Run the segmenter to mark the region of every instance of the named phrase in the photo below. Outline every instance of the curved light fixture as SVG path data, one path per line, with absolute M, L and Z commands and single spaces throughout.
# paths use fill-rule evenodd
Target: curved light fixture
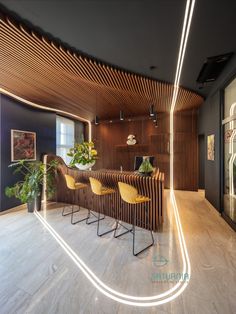
M 93 285 L 95 287 L 102 293 L 115 301 L 125 304 L 135 306 L 144 307 L 155 306 L 169 302 L 176 298 L 184 291 L 188 284 L 188 281 L 179 281 L 170 289 L 158 295 L 146 296 L 135 296 L 122 293 L 111 288 L 98 278 L 76 253 L 72 249 L 39 213 L 35 212 L 34 214 L 50 233 L 58 243 Z M 183 261 L 183 274 L 187 273 L 190 279 L 191 273 L 191 267 L 182 227 L 176 202 L 173 187 L 173 114 L 176 103 L 177 95 L 178 95 L 179 81 L 189 32 L 195 1 L 196 0 L 187 0 L 185 12 L 184 24 L 183 27 L 178 61 L 175 82 L 175 87 L 171 104 L 170 119 L 170 146 L 171 150 L 170 167 L 171 171 L 170 175 L 171 183 L 170 195 L 177 228 L 176 228 L 178 235 L 182 259 Z
M 88 120 L 84 118 L 79 116 L 62 110 L 50 108 L 50 107 L 40 105 L 27 100 L 12 93 L 0 87 L 0 93 L 11 97 L 25 104 L 35 108 L 42 109 L 46 111 L 54 112 L 55 113 L 59 113 L 68 117 L 88 123 L 89 128 L 88 133 L 89 133 L 88 136 L 89 141 L 91 141 L 92 133 L 91 126 L 91 122 Z
M 98 278 L 91 270 L 71 248 L 39 213 L 35 211 L 35 215 L 47 229 L 72 260 L 96 288 L 102 293 L 115 301 L 125 304 L 135 306 L 144 307 L 155 306 L 169 302 L 176 298 L 184 291 L 188 284 L 188 280 L 183 282 L 179 280 L 172 288 L 160 294 L 151 296 L 133 296 L 122 293 L 111 288 Z M 190 280 L 191 272 L 191 267 L 187 249 L 177 206 L 173 188 L 173 183 L 172 185 L 170 191 L 171 203 L 172 203 L 177 229 L 182 259 L 183 261 L 183 274 L 188 274 Z M 176 75 L 178 79 L 176 82 L 179 83 L 179 79 L 182 68 L 183 58 L 185 52 L 188 35 L 195 1 L 187 0 L 184 24 L 182 34 L 181 45 L 180 47 L 184 46 L 184 50 L 179 54 L 179 59 L 181 62 L 180 73 L 178 69 L 178 65 Z M 173 96 L 170 117 L 170 131 L 173 131 L 173 114 L 176 102 L 178 89 L 178 83 Z M 171 140 L 172 150 L 173 148 L 173 134 L 172 132 Z M 173 182 L 173 171 L 171 174 Z M 171 160 L 173 163 L 173 155 Z M 185 32 L 187 27 L 187 33 Z

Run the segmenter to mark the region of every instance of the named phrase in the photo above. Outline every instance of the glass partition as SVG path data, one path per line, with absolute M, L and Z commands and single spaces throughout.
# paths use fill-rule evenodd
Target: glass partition
M 223 206 L 224 214 L 229 218 L 236 224 L 236 78 L 225 88 L 225 95 L 224 104 L 225 102 L 224 111 L 224 172 L 224 185 Z

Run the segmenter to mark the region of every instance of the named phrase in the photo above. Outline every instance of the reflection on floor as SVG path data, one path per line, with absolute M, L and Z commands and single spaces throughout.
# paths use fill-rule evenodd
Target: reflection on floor
M 227 216 L 234 222 L 236 223 L 236 196 L 232 196 L 228 194 L 225 194 L 224 197 L 224 211 Z
M 234 313 L 236 308 L 236 284 L 236 237 L 235 233 L 209 204 L 203 197 L 202 193 L 176 191 L 176 197 L 192 267 L 192 277 L 186 290 L 175 301 L 153 308 L 139 308 L 121 304 L 108 298 L 96 290 L 37 219 L 34 215 L 22 211 L 0 216 L 0 309 L 1 313 L 120 313 L 222 313 Z M 74 226 L 70 225 L 70 217 L 61 217 L 61 211 L 60 204 L 51 205 L 46 216 L 47 220 L 53 227 L 77 253 L 95 273 L 100 279 L 113 288 L 124 293 L 136 295 L 152 295 L 165 291 L 176 283 L 167 275 L 181 272 L 182 264 L 173 211 L 169 203 L 169 192 L 165 191 L 165 195 L 167 208 L 165 222 L 161 231 L 155 234 L 156 245 L 138 257 L 133 257 L 131 249 L 132 239 L 129 233 L 118 239 L 114 239 L 111 234 L 100 238 L 96 237 L 96 224 L 87 226 L 84 222 Z M 148 238 L 148 234 L 138 231 L 140 245 Z M 112 225 L 113 221 L 108 218 L 103 223 L 104 228 Z

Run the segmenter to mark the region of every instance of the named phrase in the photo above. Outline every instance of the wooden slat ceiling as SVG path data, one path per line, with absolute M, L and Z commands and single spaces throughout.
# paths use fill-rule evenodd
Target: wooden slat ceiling
M 45 36 L 37 34 L 23 25 L 5 16 L 1 16 L 0 21 L 0 87 L 20 97 L 38 104 L 80 115 L 92 121 L 96 114 L 101 119 L 118 118 L 120 109 L 124 111 L 125 116 L 137 116 L 146 114 L 151 103 L 155 104 L 155 109 L 159 112 L 169 112 L 173 90 L 173 84 L 157 81 L 110 66 L 91 58 L 82 55 L 76 51 L 61 46 L 55 41 L 50 41 Z M 176 109 L 181 110 L 200 106 L 203 101 L 202 97 L 195 93 L 184 88 L 180 88 Z

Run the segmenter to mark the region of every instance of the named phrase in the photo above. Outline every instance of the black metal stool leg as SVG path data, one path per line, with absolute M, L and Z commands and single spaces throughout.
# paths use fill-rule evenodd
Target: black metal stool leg
M 72 205 L 72 209 L 71 220 L 71 224 L 75 225 L 76 224 L 83 221 L 87 220 L 87 217 L 85 217 L 85 218 L 74 221 L 73 222 L 73 217 L 74 213 L 81 211 L 80 210 L 80 204 L 79 206 L 79 210 L 77 211 L 72 210 L 74 209 L 74 205 Z
M 114 238 L 117 238 L 130 232 L 132 232 L 133 228 L 129 229 L 125 226 L 118 220 L 116 220 L 116 225 L 114 234 Z M 119 224 L 121 226 L 125 229 L 127 230 L 123 232 L 117 235 L 116 236 L 116 232 Z M 119 218 L 120 216 L 120 211 L 122 210 L 119 210 Z M 121 207 L 123 205 L 122 203 Z
M 141 250 L 135 253 L 135 232 L 136 216 L 136 208 L 134 209 L 133 218 L 133 255 L 136 256 L 146 250 L 150 247 L 153 246 L 154 242 L 154 239 L 153 234 L 151 229 L 151 225 L 150 225 L 148 217 L 147 212 L 148 211 L 146 207 L 145 210 L 145 221 L 146 219 L 145 224 L 147 221 L 148 226 L 150 230 L 152 240 L 151 244 L 150 244 Z
M 62 216 L 65 216 L 72 215 L 72 213 L 75 214 L 73 213 L 79 212 L 80 209 L 76 211 L 73 210 L 74 205 L 72 205 L 66 206 L 66 205 L 63 207 Z M 71 211 L 67 213 L 64 213 L 66 208 L 68 207 L 71 207 Z
M 117 226 L 114 228 L 106 231 L 102 233 L 99 233 L 99 229 L 100 223 L 99 224 L 100 219 L 98 219 L 97 230 L 97 236 L 101 236 L 100 237 L 116 230 L 117 228 Z M 104 201 L 103 203 L 103 211 L 104 217 L 105 219 L 104 208 Z M 102 199 L 101 198 L 102 196 L 100 198 L 100 207 L 101 209 L 101 205 Z M 100 212 L 99 210 L 98 217 L 100 217 Z
M 86 224 L 90 225 L 91 224 L 99 221 L 105 219 L 105 214 L 104 217 L 100 218 L 100 214 L 99 217 L 91 211 L 91 209 L 88 210 L 88 215 L 86 220 Z M 97 219 L 90 221 L 89 221 L 91 213 L 96 219 L 97 217 Z M 94 196 L 92 196 L 92 200 L 93 200 L 92 202 L 94 203 Z

